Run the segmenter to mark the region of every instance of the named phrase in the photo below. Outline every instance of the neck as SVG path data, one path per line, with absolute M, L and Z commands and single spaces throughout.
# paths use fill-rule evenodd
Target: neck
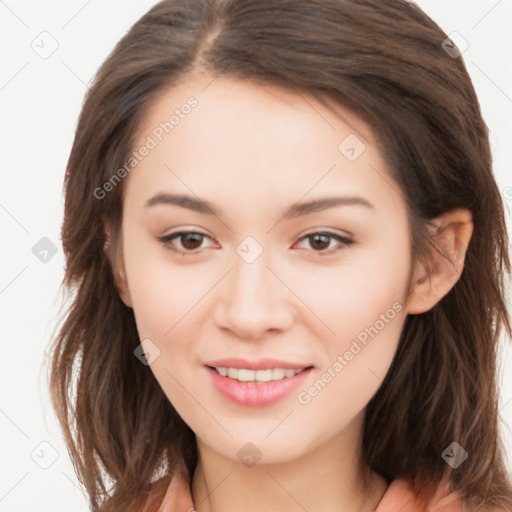
M 205 445 L 198 439 L 198 461 L 192 482 L 192 495 L 196 512 L 233 512 L 241 510 L 264 510 L 270 512 L 325 512 L 329 511 L 360 512 L 374 512 L 387 488 L 386 480 L 370 470 L 367 483 L 362 480 L 359 450 L 359 436 L 361 426 L 358 422 L 329 442 L 295 459 L 279 463 L 259 464 L 249 467 L 221 455 Z

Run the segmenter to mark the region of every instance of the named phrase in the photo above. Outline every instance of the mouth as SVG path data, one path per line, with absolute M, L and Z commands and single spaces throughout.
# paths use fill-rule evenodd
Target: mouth
M 291 392 L 303 383 L 313 371 L 314 366 L 297 364 L 267 359 L 262 361 L 254 362 L 231 359 L 211 362 L 204 365 L 209 375 L 214 388 L 222 395 L 238 405 L 254 407 L 259 407 L 272 404 L 291 394 Z
M 248 382 L 263 383 L 277 381 L 293 377 L 302 372 L 311 369 L 313 366 L 308 366 L 300 369 L 284 368 L 271 368 L 255 370 L 244 368 L 223 367 L 223 366 L 216 367 L 205 365 L 210 369 L 215 371 L 218 375 L 239 381 L 240 382 Z

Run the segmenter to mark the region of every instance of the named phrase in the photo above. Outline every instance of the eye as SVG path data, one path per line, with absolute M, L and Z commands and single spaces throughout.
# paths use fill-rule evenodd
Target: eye
M 167 248 L 181 255 L 193 255 L 201 248 L 202 242 L 206 239 L 212 240 L 211 237 L 203 233 L 195 231 L 181 231 L 161 237 L 157 237 L 157 240 L 164 244 Z M 308 241 L 313 250 L 321 255 L 329 255 L 339 251 L 344 247 L 352 245 L 354 241 L 347 237 L 330 232 L 315 232 L 304 235 L 299 241 Z M 176 248 L 174 245 L 174 240 L 179 240 L 181 247 Z M 336 243 L 331 246 L 333 239 Z
M 181 231 L 161 237 L 157 237 L 157 240 L 163 243 L 168 248 L 173 251 L 187 256 L 187 253 L 194 254 L 197 249 L 201 248 L 201 242 L 205 239 L 212 239 L 208 235 L 194 231 Z M 172 242 L 176 239 L 180 240 L 181 248 L 173 247 Z
M 316 232 L 314 233 L 310 233 L 302 237 L 300 241 L 307 240 L 313 249 L 318 249 L 320 250 L 313 250 L 321 255 L 330 255 L 343 249 L 344 246 L 350 246 L 355 242 L 351 239 L 331 232 Z M 331 246 L 332 240 L 334 240 L 338 243 Z

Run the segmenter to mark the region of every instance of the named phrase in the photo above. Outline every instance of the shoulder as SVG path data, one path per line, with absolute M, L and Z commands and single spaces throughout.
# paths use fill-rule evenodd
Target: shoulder
M 376 512 L 395 512 L 399 510 L 403 512 L 463 512 L 462 502 L 458 493 L 449 491 L 449 486 L 447 482 L 440 484 L 434 497 L 426 506 L 423 506 L 419 491 L 414 486 L 412 480 L 405 478 L 400 478 L 392 481 L 377 507 Z

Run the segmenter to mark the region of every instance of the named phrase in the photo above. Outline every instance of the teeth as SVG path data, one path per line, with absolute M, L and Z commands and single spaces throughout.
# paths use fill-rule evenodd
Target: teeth
M 285 370 L 283 369 L 278 368 L 272 370 L 272 374 L 273 380 L 280 380 L 284 378 L 285 376 Z
M 227 377 L 244 382 L 266 382 L 280 380 L 291 377 L 301 372 L 303 370 L 288 369 L 278 368 L 262 370 L 237 369 L 235 368 L 217 367 L 216 370 L 221 376 Z
M 238 369 L 237 373 L 239 373 L 237 377 L 232 376 L 232 373 L 230 369 L 228 375 L 232 378 L 238 378 L 239 381 L 247 382 L 256 380 L 255 379 L 255 374 L 257 373 L 253 370 L 242 369 Z
M 226 376 L 225 377 L 228 375 L 228 371 L 227 368 L 223 367 L 218 367 L 220 368 L 216 368 L 217 372 L 222 376 Z
M 265 370 L 258 370 L 254 372 L 254 379 L 260 382 L 268 382 L 272 380 L 275 380 L 275 377 L 273 377 L 273 371 L 272 369 L 269 369 Z

